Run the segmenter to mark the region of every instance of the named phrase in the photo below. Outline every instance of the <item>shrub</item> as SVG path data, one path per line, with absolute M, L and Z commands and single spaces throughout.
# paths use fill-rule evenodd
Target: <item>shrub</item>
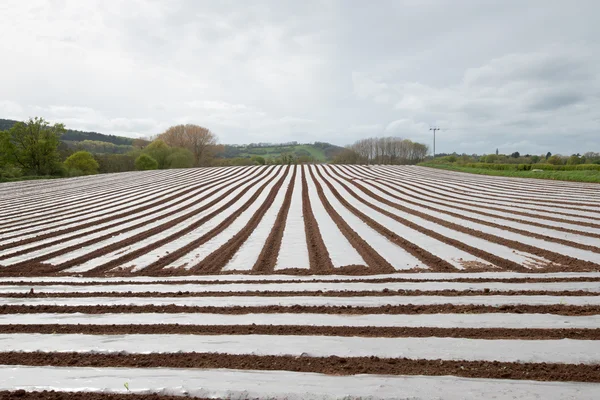
M 568 171 L 581 170 L 591 170 L 600 171 L 600 165 L 594 164 L 590 164 L 568 165 L 564 165 L 542 164 L 536 164 L 535 168 L 546 170 Z
M 189 168 L 193 167 L 194 163 L 194 157 L 193 153 L 189 150 L 184 148 L 171 148 L 170 153 L 167 158 L 166 163 L 169 168 Z
M 69 171 L 74 170 L 78 171 L 75 176 L 84 175 L 95 174 L 98 172 L 99 164 L 94 158 L 92 154 L 86 151 L 78 151 L 73 154 L 66 159 L 64 163 L 65 166 Z M 71 172 L 69 172 L 69 176 L 73 176 Z
M 549 164 L 556 165 L 560 165 L 564 164 L 564 160 L 563 159 L 560 155 L 552 155 L 552 156 L 548 158 L 546 162 Z
M 18 178 L 22 176 L 23 172 L 21 168 L 15 166 L 9 165 L 7 165 L 3 167 L 5 168 L 0 168 L 0 178 Z
M 135 166 L 136 170 L 154 170 L 158 168 L 158 163 L 155 159 L 150 156 L 146 154 L 141 154 L 135 161 Z
M 65 176 L 72 177 L 77 177 L 86 175 L 86 173 L 76 168 L 70 168 L 66 171 Z
M 585 157 L 581 157 L 577 155 L 571 155 L 567 160 L 567 165 L 577 165 L 584 164 L 586 160 L 586 158 Z
M 495 163 L 498 159 L 499 158 L 498 155 L 494 154 L 490 154 L 485 157 L 485 163 Z
M 478 163 L 469 163 L 465 164 L 465 166 L 471 168 L 477 168 L 493 170 L 514 170 L 516 169 L 516 165 L 512 164 L 498 164 Z
M 147 155 L 153 159 L 157 162 L 158 168 L 163 169 L 168 168 L 168 162 L 167 160 L 171 152 L 169 147 L 163 140 L 157 139 L 152 142 L 147 146 L 143 149 L 143 153 Z M 156 169 L 155 167 L 150 169 Z

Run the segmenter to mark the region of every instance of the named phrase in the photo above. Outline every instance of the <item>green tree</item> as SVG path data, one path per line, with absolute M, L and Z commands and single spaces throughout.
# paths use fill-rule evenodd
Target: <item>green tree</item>
M 0 178 L 16 178 L 22 176 L 22 170 L 14 165 L 14 160 L 12 156 L 12 152 L 9 139 L 9 131 L 0 131 Z
M 158 162 L 153 158 L 147 154 L 141 154 L 135 161 L 135 166 L 136 170 L 154 170 L 158 168 Z
M 552 155 L 547 159 L 547 163 L 555 165 L 560 165 L 564 164 L 563 159 L 560 155 Z
M 148 155 L 156 161 L 159 169 L 164 169 L 169 168 L 168 161 L 169 156 L 171 152 L 170 147 L 162 140 L 159 139 L 154 141 L 148 145 L 143 149 L 143 153 Z
M 204 127 L 191 124 L 173 126 L 160 135 L 159 139 L 164 141 L 168 146 L 185 148 L 189 150 L 193 153 L 195 161 L 195 166 L 210 165 L 212 159 L 216 153 L 223 151 L 217 146 L 218 140 L 216 135 L 208 129 Z
M 255 162 L 260 165 L 265 165 L 266 163 L 266 161 L 264 157 L 260 156 L 255 156 L 251 157 L 251 160 Z
M 94 158 L 92 154 L 86 151 L 78 151 L 67 158 L 64 163 L 66 167 L 70 170 L 74 170 L 81 171 L 84 175 L 95 174 L 98 172 L 99 166 L 98 162 Z
M 194 163 L 194 156 L 192 152 L 188 149 L 180 148 L 174 147 L 176 148 L 170 148 L 169 154 L 167 158 L 167 162 L 168 168 L 189 168 L 193 167 Z
M 485 157 L 485 163 L 494 163 L 498 160 L 499 156 L 495 154 L 490 154 Z
M 574 154 L 568 158 L 567 161 L 567 165 L 576 165 L 585 163 L 585 157 L 580 157 L 580 155 L 578 154 Z
M 11 148 L 9 138 L 9 131 L 0 131 L 0 168 L 4 168 L 11 163 Z
M 120 172 L 131 171 L 135 170 L 135 162 L 136 156 L 132 154 L 95 154 L 94 157 L 99 164 L 99 173 L 107 173 Z
M 56 172 L 60 169 L 59 156 L 57 149 L 60 142 L 60 137 L 65 131 L 64 124 L 55 124 L 51 127 L 48 122 L 41 118 L 36 117 L 25 123 L 20 122 L 14 125 L 9 131 L 9 140 L 8 149 L 9 153 L 14 159 L 15 163 L 28 172 L 37 175 L 48 175 Z

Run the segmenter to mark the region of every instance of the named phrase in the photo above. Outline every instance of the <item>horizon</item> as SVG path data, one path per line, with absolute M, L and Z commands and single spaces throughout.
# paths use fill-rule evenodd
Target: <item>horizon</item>
M 317 141 L 305 142 L 292 141 L 288 142 L 260 142 L 238 143 L 218 143 L 221 145 L 235 147 L 274 147 L 294 145 L 312 145 L 318 143 L 325 143 L 342 148 L 344 148 L 351 145 L 351 143 L 345 144 L 339 144 L 321 141 L 315 140 Z M 483 153 L 459 153 L 455 151 L 452 152 L 436 153 L 436 156 L 457 155 L 481 156 L 483 155 L 494 154 L 497 152 Z M 119 136 L 130 139 L 139 139 L 146 140 L 150 142 L 153 140 L 152 137 L 133 137 Z M 101 132 L 89 131 L 84 131 L 67 127 L 65 129 L 74 131 L 94 133 L 104 135 L 108 135 Z M 542 153 L 536 154 L 523 153 L 522 156 L 542 155 L 553 152 Z M 509 156 L 513 153 L 504 153 L 498 150 L 497 155 Z M 576 153 L 572 153 L 572 155 L 581 155 L 588 152 L 578 152 Z M 565 156 L 569 156 L 569 154 L 556 153 L 556 155 Z M 58 121 L 46 121 L 52 124 L 61 122 Z M 5 118 L 0 118 L 0 120 L 9 120 Z M 28 122 L 26 121 L 16 121 L 19 122 Z M 429 149 L 430 153 L 432 150 L 430 147 Z M 595 153 L 595 151 L 587 151 L 590 152 Z M 516 153 L 520 153 L 517 149 Z M 431 156 L 433 154 L 427 154 Z
M 436 135 L 436 153 L 489 154 L 500 148 L 505 152 L 571 154 L 598 151 L 596 139 L 600 126 L 600 76 L 597 39 L 600 29 L 593 23 L 600 7 L 595 1 L 580 1 L 575 8 L 564 2 L 532 1 L 524 8 L 521 2 L 408 2 L 381 1 L 376 8 L 357 2 L 317 1 L 302 3 L 262 1 L 248 5 L 180 1 L 166 4 L 144 1 L 116 6 L 68 1 L 61 3 L 7 1 L 3 7 L 2 39 L 0 49 L 6 60 L 1 80 L 0 118 L 23 120 L 33 115 L 64 124 L 70 129 L 129 137 L 149 137 L 179 123 L 195 123 L 209 128 L 225 144 L 296 141 L 302 143 L 321 141 L 343 146 L 366 137 L 396 136 L 432 146 L 431 126 L 443 128 Z

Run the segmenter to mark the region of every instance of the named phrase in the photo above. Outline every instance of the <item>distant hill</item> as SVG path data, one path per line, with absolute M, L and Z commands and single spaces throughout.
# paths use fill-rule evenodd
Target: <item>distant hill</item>
M 312 157 L 315 161 L 320 162 L 331 161 L 335 155 L 345 148 L 325 142 L 317 142 L 305 144 L 299 144 L 294 142 L 278 144 L 264 143 L 244 145 L 224 145 L 224 151 L 219 156 L 223 158 L 249 158 L 255 156 L 261 156 L 265 158 L 277 158 L 285 154 L 290 154 L 296 157 Z
M 86 140 L 111 143 L 115 145 L 132 145 L 134 139 L 130 138 L 112 135 L 107 135 L 95 132 L 82 131 L 67 129 L 65 134 L 62 135 L 61 140 L 67 143 L 80 142 Z M 4 119 L 0 119 L 0 131 L 7 130 L 17 123 L 18 121 Z

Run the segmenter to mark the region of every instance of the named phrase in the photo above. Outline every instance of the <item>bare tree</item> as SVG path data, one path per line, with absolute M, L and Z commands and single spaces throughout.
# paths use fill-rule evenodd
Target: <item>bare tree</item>
M 195 166 L 208 165 L 217 146 L 218 140 L 215 134 L 208 129 L 198 125 L 191 124 L 181 125 L 172 126 L 158 137 L 171 147 L 181 147 L 190 150 L 194 156 L 194 160 Z
M 423 144 L 413 142 L 407 139 L 403 139 L 395 137 L 383 137 L 379 138 L 372 138 L 362 139 L 347 148 L 358 155 L 353 158 L 346 154 L 345 160 L 352 160 L 347 163 L 389 164 L 415 164 L 424 160 L 428 150 L 428 146 Z

